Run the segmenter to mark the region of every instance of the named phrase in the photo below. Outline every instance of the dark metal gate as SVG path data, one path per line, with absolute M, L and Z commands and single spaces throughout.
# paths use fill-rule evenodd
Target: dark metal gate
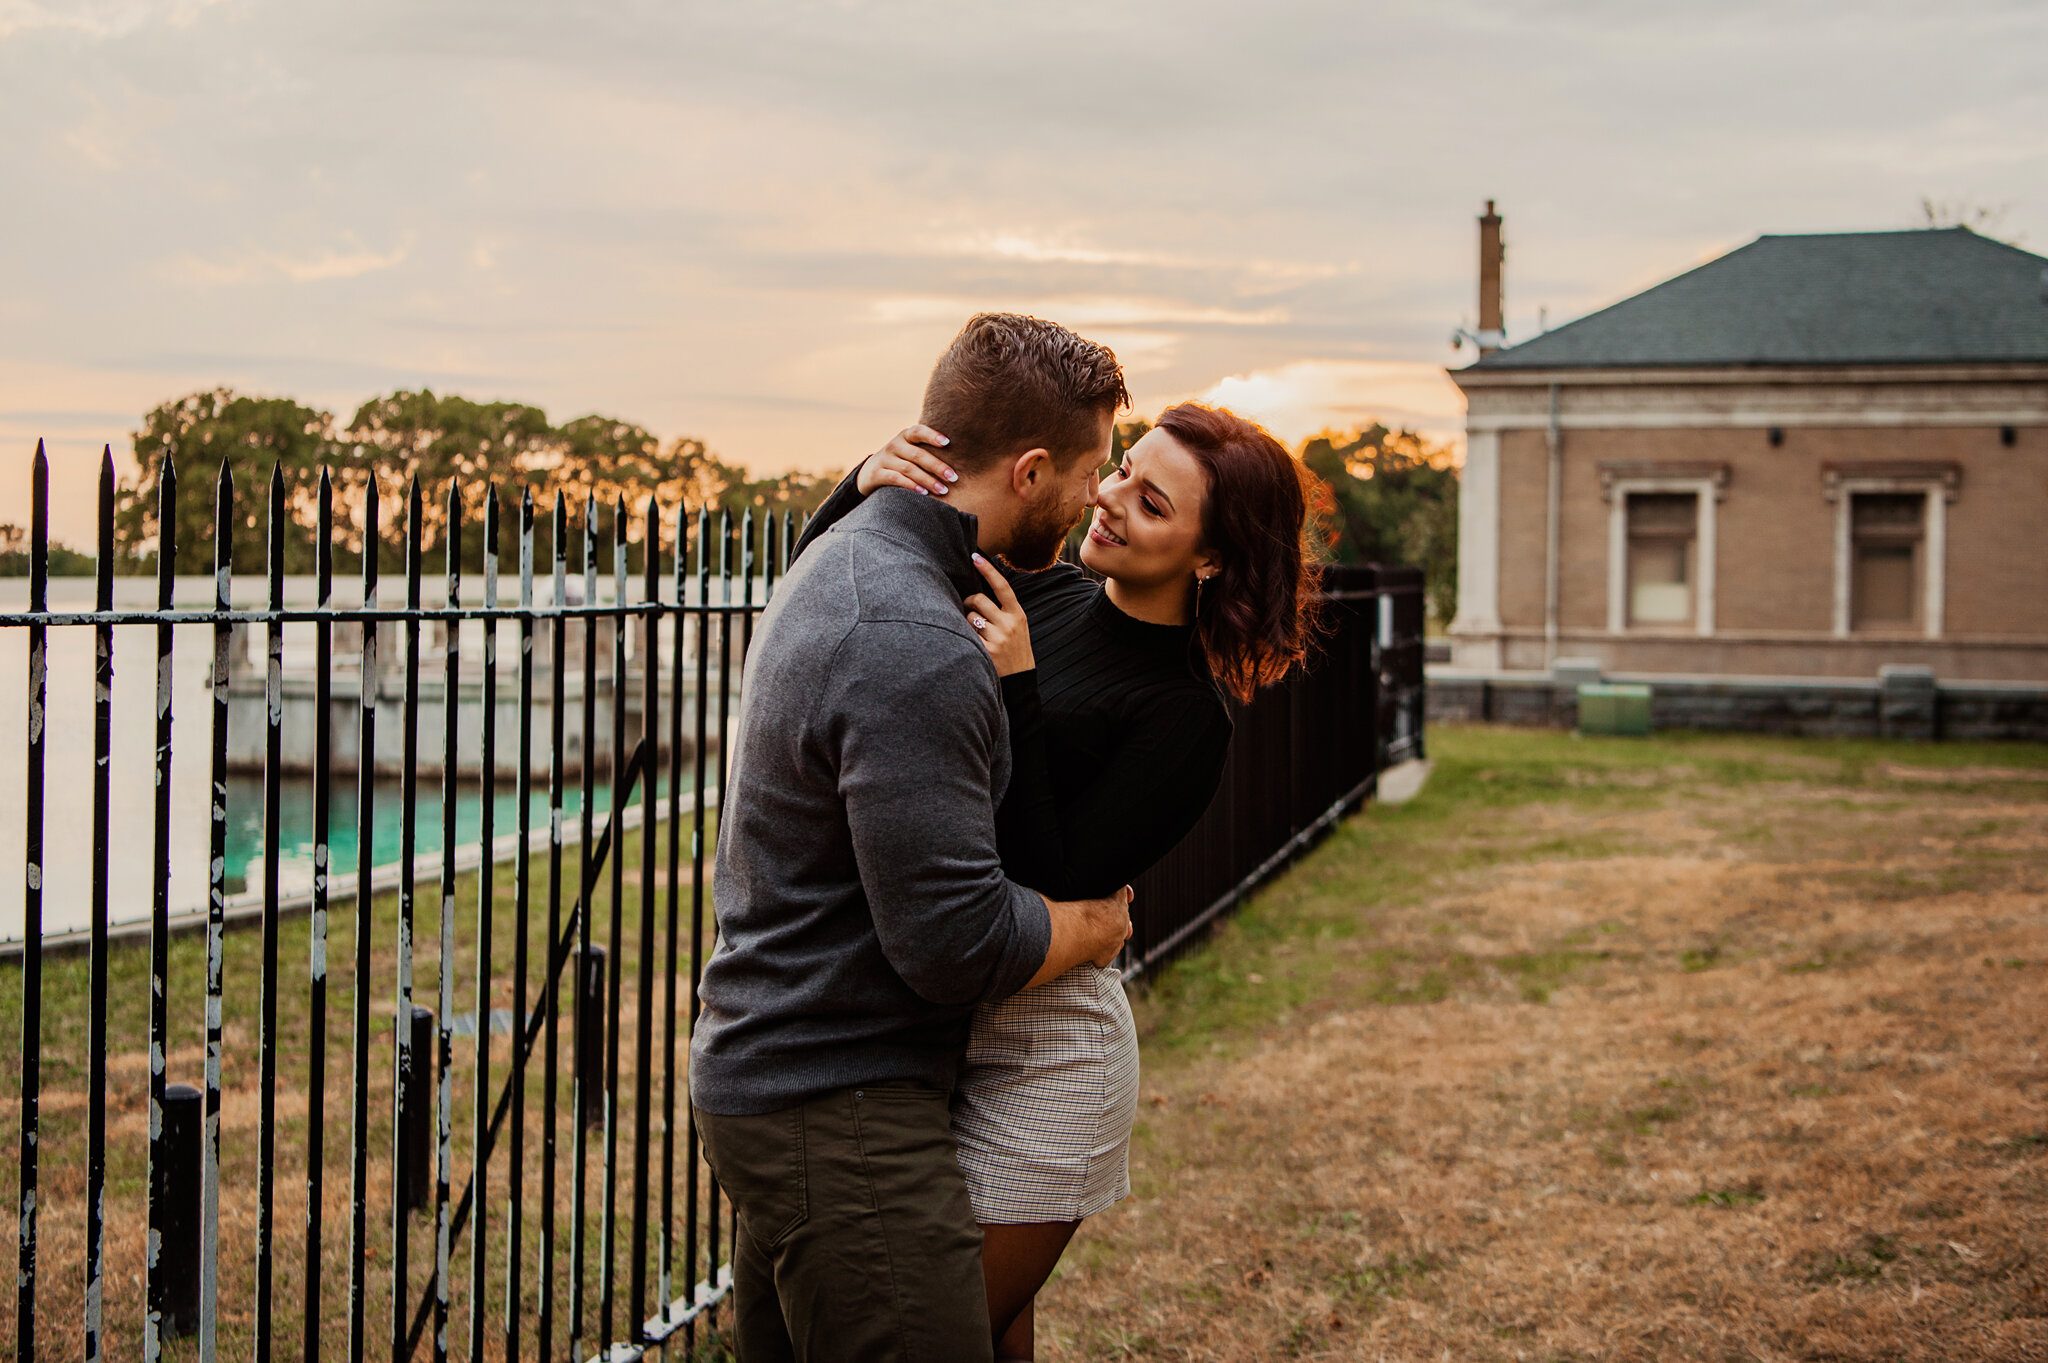
M 105 1356 L 108 1330 L 140 1333 L 149 1363 L 169 1353 L 414 1358 L 474 1357 L 629 1361 L 654 1346 L 693 1345 L 729 1289 L 731 1217 L 701 1160 L 678 1072 L 710 936 L 705 875 L 734 701 L 754 626 L 794 543 L 792 519 L 609 507 L 536 506 L 530 489 L 506 512 L 494 486 L 468 526 L 459 487 L 446 489 L 433 600 L 427 600 L 427 516 L 416 483 L 405 504 L 402 600 L 378 579 L 379 508 L 373 480 L 350 533 L 365 546 L 356 604 L 336 604 L 334 494 L 324 473 L 314 500 L 315 599 L 290 603 L 281 566 L 293 524 L 281 472 L 270 478 L 265 600 L 234 603 L 230 534 L 217 534 L 211 607 L 175 605 L 174 544 L 160 543 L 154 604 L 116 609 L 112 456 L 102 463 L 93 609 L 50 609 L 47 464 L 39 447 L 33 475 L 28 609 L 0 614 L 0 631 L 27 639 L 26 830 L 18 973 L 21 1026 L 17 1357 Z M 1202 825 L 1141 883 L 1130 975 L 1159 966 L 1366 797 L 1382 765 L 1421 753 L 1421 580 L 1410 569 L 1333 571 L 1330 633 L 1316 661 L 1243 711 L 1225 785 Z M 49 688 L 49 645 L 61 629 L 93 632 L 91 903 L 81 932 L 45 931 Z M 172 901 L 174 643 L 195 635 L 209 647 L 206 906 L 181 915 Z M 113 817 L 116 631 L 154 633 L 154 779 L 150 843 Z M 228 868 L 231 714 L 241 654 L 262 641 L 261 886 L 238 895 Z M 289 886 L 280 870 L 280 808 L 293 773 L 286 742 L 286 629 L 311 634 L 310 691 L 311 867 L 309 883 Z M 439 652 L 438 852 L 421 853 L 422 698 Z M 147 920 L 124 926 L 113 907 L 109 865 L 145 856 L 151 888 Z M 396 863 L 377 861 L 380 765 L 399 781 Z M 329 866 L 335 836 L 349 827 L 332 787 L 353 766 L 355 866 Z M 330 981 L 347 1000 L 347 1076 L 330 1078 Z M 238 495 L 224 467 L 215 488 L 215 527 L 234 521 Z M 398 690 L 396 762 L 377 726 L 387 688 Z M 462 582 L 466 535 L 482 535 L 482 590 Z M 500 829 L 496 781 L 509 750 L 513 829 Z M 164 468 L 159 525 L 174 534 L 175 475 Z M 475 796 L 475 837 L 458 828 L 458 809 Z M 541 529 L 552 561 L 534 562 Z

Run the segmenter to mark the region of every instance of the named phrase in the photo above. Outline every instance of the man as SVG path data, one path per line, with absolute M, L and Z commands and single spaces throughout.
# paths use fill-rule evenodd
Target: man
M 713 896 L 720 940 L 704 971 L 691 1055 L 690 1092 L 707 1159 L 738 1212 L 733 1316 L 740 1363 L 989 1360 L 991 1351 L 977 1231 L 951 1137 L 948 1103 L 973 1007 L 1056 977 L 1086 960 L 1107 965 L 1130 931 L 1127 890 L 1109 899 L 1057 904 L 1003 877 L 993 816 L 1010 774 L 1008 725 L 992 661 L 964 617 L 962 597 L 984 588 L 976 553 L 1000 554 L 1022 569 L 1047 567 L 1090 504 L 1117 410 L 1129 403 L 1120 368 L 1109 350 L 1033 317 L 989 313 L 972 318 L 933 369 L 921 419 L 952 437 L 946 456 L 962 477 L 946 499 L 883 488 L 807 551 L 780 585 L 751 648 L 718 845 Z

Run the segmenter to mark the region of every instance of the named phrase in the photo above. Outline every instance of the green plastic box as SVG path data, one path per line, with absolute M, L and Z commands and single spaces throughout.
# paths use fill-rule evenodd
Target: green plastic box
M 1621 736 L 1647 736 L 1649 732 L 1652 689 L 1648 684 L 1581 684 L 1578 689 L 1578 729 L 1583 734 Z

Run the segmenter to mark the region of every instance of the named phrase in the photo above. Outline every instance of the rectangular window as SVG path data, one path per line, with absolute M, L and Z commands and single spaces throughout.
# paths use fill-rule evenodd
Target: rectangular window
M 1628 621 L 1629 625 L 1684 626 L 1694 620 L 1694 571 L 1699 499 L 1695 493 L 1628 493 L 1626 510 L 1627 524 Z
M 1850 612 L 1852 629 L 1912 629 L 1919 625 L 1926 497 L 1923 493 L 1853 493 L 1850 511 L 1851 555 Z

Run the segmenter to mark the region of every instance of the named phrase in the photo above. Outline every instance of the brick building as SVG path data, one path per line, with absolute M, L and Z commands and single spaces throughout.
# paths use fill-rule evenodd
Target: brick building
M 1492 673 L 1548 669 L 1559 657 L 1596 659 L 1608 673 L 1872 678 L 1884 664 L 1929 665 L 1940 679 L 2048 682 L 2048 259 L 1962 229 L 1767 237 L 1608 308 L 1509 348 L 1500 346 L 1499 221 L 1489 204 L 1482 228 L 1480 359 L 1451 375 L 1468 398 L 1453 666 Z

